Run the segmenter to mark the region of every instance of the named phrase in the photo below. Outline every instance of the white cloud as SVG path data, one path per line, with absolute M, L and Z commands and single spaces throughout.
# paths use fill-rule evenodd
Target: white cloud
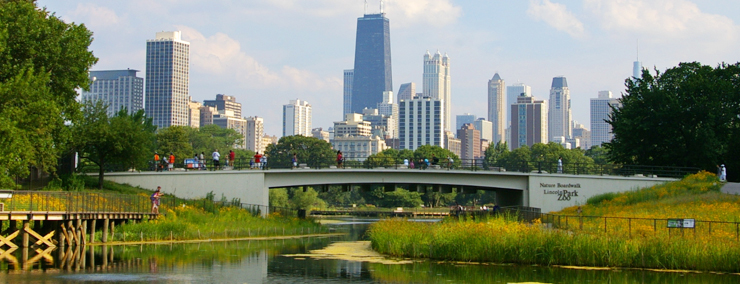
M 585 31 L 583 23 L 572 13 L 571 13 L 564 4 L 553 3 L 548 0 L 531 0 L 527 13 L 531 17 L 536 20 L 541 20 L 556 29 L 567 33 L 574 38 L 581 38 L 585 36 Z
M 416 24 L 422 24 L 436 26 L 441 26 L 453 23 L 462 15 L 462 7 L 452 4 L 451 0 L 404 0 L 394 1 L 384 0 L 384 11 L 393 22 L 394 27 L 406 26 Z M 317 17 L 329 17 L 353 15 L 364 10 L 362 1 L 332 0 L 314 0 L 310 1 L 300 0 L 267 0 L 271 6 L 284 10 L 298 12 L 302 14 L 308 14 Z M 368 2 L 366 12 L 369 14 L 380 12 L 380 5 L 378 0 L 372 0 Z
M 216 33 L 208 38 L 194 28 L 183 26 L 175 26 L 178 30 L 182 31 L 183 39 L 190 42 L 191 46 L 191 70 L 218 76 L 232 82 L 237 82 L 250 88 L 261 89 L 267 88 L 300 89 L 309 88 L 313 90 L 320 90 L 328 88 L 338 89 L 340 85 L 337 78 L 323 78 L 312 72 L 285 65 L 278 71 L 274 71 L 241 50 L 241 44 L 224 33 Z
M 720 41 L 733 40 L 737 38 L 739 30 L 732 20 L 725 16 L 710 14 L 702 12 L 697 5 L 689 1 L 683 0 L 584 0 L 586 8 L 592 12 L 605 30 L 635 34 L 635 33 L 663 39 L 675 38 L 694 39 L 700 38 Z
M 76 9 L 68 14 L 69 18 L 65 17 L 65 20 L 69 20 L 77 22 L 83 22 L 88 26 L 92 28 L 100 28 L 115 25 L 120 23 L 121 19 L 113 10 L 90 3 L 83 4 L 81 3 L 77 5 Z

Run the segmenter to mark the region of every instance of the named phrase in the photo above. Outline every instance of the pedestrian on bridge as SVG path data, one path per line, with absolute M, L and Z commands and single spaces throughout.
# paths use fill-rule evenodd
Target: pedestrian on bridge
M 343 168 L 343 156 L 341 150 L 338 150 L 337 153 L 337 159 L 336 157 L 337 164 L 337 168 Z
M 563 164 L 562 157 L 559 157 L 557 163 L 557 173 L 562 174 L 563 172 Z
M 175 157 L 173 153 L 171 152 L 169 156 L 168 167 L 168 171 L 170 171 L 174 170 Z
M 220 166 L 220 161 L 219 163 L 220 158 L 220 154 L 218 151 L 218 149 L 217 149 L 212 153 L 213 165 L 213 169 L 217 171 Z
M 295 169 L 297 166 L 298 161 L 297 158 L 297 153 L 293 153 L 292 162 L 292 169 Z
M 726 168 L 724 164 L 723 163 L 720 167 L 720 173 L 719 177 L 720 181 L 725 182 L 727 181 L 726 176 Z

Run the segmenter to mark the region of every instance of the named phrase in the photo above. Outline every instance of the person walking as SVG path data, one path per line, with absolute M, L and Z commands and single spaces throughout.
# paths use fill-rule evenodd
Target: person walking
M 152 204 L 151 213 L 154 214 L 159 214 L 159 208 L 161 195 L 161 186 L 158 186 L 155 192 L 150 196 L 150 200 Z
M 201 152 L 200 156 L 199 154 L 200 168 L 198 169 L 205 170 L 206 168 L 205 164 L 206 164 L 205 156 L 204 152 Z
M 161 171 L 160 162 L 160 157 L 157 152 L 155 152 L 154 159 L 154 163 L 155 171 Z
M 220 154 L 218 151 L 218 149 L 216 149 L 212 154 L 213 164 L 213 168 L 214 170 L 218 170 L 220 166 Z
M 292 160 L 292 169 L 295 169 L 297 166 L 297 161 L 298 163 L 297 157 L 297 153 L 293 153 L 293 156 L 291 162 Z
M 723 163 L 720 167 L 720 175 L 719 177 L 720 181 L 725 182 L 727 181 L 726 176 L 726 168 L 724 164 Z
M 257 168 L 258 169 L 262 169 L 262 157 L 263 157 L 259 152 L 255 152 L 257 153 L 254 156 L 254 161 Z
M 262 159 L 262 168 L 263 170 L 267 170 L 268 168 L 268 157 L 267 153 L 264 153 Z
M 171 152 L 169 156 L 168 166 L 168 170 L 170 171 L 174 170 L 175 157 L 173 153 Z
M 562 157 L 559 157 L 557 163 L 557 173 L 562 174 L 563 172 L 563 164 Z
M 448 162 L 448 170 L 451 170 L 453 166 L 454 161 L 452 157 L 448 156 L 447 158 Z
M 233 150 L 230 150 L 228 158 L 229 160 L 229 166 L 233 168 L 232 169 L 234 168 L 235 154 Z
M 337 164 L 337 168 L 343 168 L 343 156 L 341 150 L 338 150 L 337 152 L 337 156 L 336 160 Z

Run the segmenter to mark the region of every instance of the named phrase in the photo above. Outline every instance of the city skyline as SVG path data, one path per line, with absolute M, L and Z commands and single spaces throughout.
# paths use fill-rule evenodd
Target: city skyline
M 632 62 L 637 60 L 636 47 L 639 39 L 640 51 L 639 60 L 645 68 L 663 70 L 685 61 L 699 61 L 708 65 L 738 61 L 740 4 L 728 0 L 666 1 L 627 1 L 629 5 L 617 5 L 594 0 L 578 1 L 493 1 L 484 3 L 464 1 L 387 1 L 385 11 L 392 24 L 394 79 L 398 82 L 423 82 L 418 56 L 426 50 L 444 50 L 454 59 L 451 115 L 466 113 L 486 114 L 486 90 L 483 84 L 497 71 L 511 85 L 520 82 L 532 87 L 532 96 L 547 100 L 552 77 L 563 75 L 568 78 L 573 104 L 573 119 L 580 122 L 589 122 L 589 102 L 599 91 L 610 90 L 619 98 L 624 89 L 624 80 L 632 75 Z M 363 15 L 363 1 L 246 1 L 237 3 L 185 1 L 172 5 L 151 1 L 99 2 L 95 1 L 42 1 L 37 2 L 65 20 L 84 24 L 95 33 L 91 48 L 101 60 L 91 70 L 145 69 L 145 41 L 158 31 L 182 30 L 184 40 L 191 42 L 190 95 L 199 102 L 218 94 L 232 95 L 244 103 L 243 116 L 259 116 L 265 118 L 265 133 L 280 135 L 281 129 L 282 103 L 297 98 L 309 101 L 317 111 L 312 125 L 328 128 L 342 113 L 342 70 L 353 67 L 356 19 Z M 369 1 L 368 13 L 378 12 L 376 1 Z M 490 11 L 497 11 L 497 17 L 491 17 Z

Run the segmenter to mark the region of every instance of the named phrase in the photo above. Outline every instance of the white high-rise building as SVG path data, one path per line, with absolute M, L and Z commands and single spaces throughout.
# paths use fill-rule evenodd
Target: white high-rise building
M 188 116 L 189 90 L 189 51 L 190 43 L 182 40 L 180 30 L 171 32 L 157 32 L 154 40 L 147 40 L 146 59 L 146 92 L 145 109 L 147 117 L 153 118 L 153 124 L 159 127 L 168 127 L 174 125 L 187 126 L 189 122 Z
M 436 145 L 445 148 L 445 126 L 443 117 L 439 114 L 444 113 L 445 109 L 444 100 L 426 97 L 414 99 L 408 101 L 404 100 L 399 102 L 399 133 L 400 149 L 407 149 L 414 150 L 423 145 Z
M 565 77 L 560 76 L 553 78 L 550 94 L 548 117 L 548 129 L 549 137 L 548 141 L 556 141 L 554 137 L 563 137 L 569 140 L 572 136 L 572 122 L 571 105 L 570 92 Z
M 435 99 L 442 100 L 444 105 L 444 112 L 441 113 L 446 130 L 450 130 L 451 120 L 451 96 L 450 73 L 450 59 L 446 53 L 443 57 L 438 50 L 433 57 L 428 50 L 424 56 L 423 90 L 422 96 Z
M 254 152 L 264 153 L 266 146 L 263 142 L 264 132 L 264 122 L 263 118 L 256 116 L 252 117 L 247 117 L 246 120 L 247 124 L 246 128 L 246 148 Z
M 490 131 L 493 137 L 483 138 L 481 139 L 487 139 L 489 143 L 496 143 L 505 139 L 505 106 L 504 95 L 505 81 L 501 79 L 498 73 L 495 73 L 492 79 L 488 81 L 488 121 L 490 121 L 492 125 L 492 129 Z M 487 132 L 489 132 L 483 129 L 475 128 L 481 131 L 482 134 Z
M 612 111 L 611 106 L 619 107 L 619 103 L 618 99 L 614 98 L 611 91 L 600 91 L 598 94 L 598 98 L 590 98 L 590 112 L 591 134 L 591 141 L 590 146 L 600 146 L 602 143 L 609 142 L 613 139 L 612 126 L 606 122 Z
M 354 76 L 354 69 L 348 69 L 343 72 L 344 76 L 343 83 L 343 118 L 346 114 L 351 113 L 352 99 L 352 91 Z
M 514 85 L 507 86 L 506 103 L 506 114 L 505 114 L 507 121 L 506 127 L 509 127 L 511 124 L 511 117 L 508 112 L 509 112 L 511 105 L 517 103 L 517 99 L 523 92 L 527 96 L 532 96 L 531 86 L 526 85 L 522 83 L 518 83 Z
M 394 119 L 398 117 L 398 105 L 394 103 L 393 91 L 384 91 L 383 94 L 383 101 L 378 104 L 377 108 L 380 115 L 392 116 Z
M 137 77 L 138 70 L 126 69 L 128 70 L 118 70 L 90 71 L 89 76 L 91 82 L 89 91 L 82 90 L 82 100 L 99 100 L 104 102 L 108 107 L 108 116 L 111 117 L 124 108 L 131 114 L 143 109 L 143 101 L 144 97 L 143 92 L 143 78 Z
M 294 100 L 290 100 L 290 103 L 283 106 L 283 137 L 287 136 L 300 135 L 310 137 L 311 135 L 312 110 L 311 105 L 304 101 L 298 99 Z
M 641 62 L 639 61 L 634 61 L 633 64 L 633 77 L 638 79 L 641 78 L 642 66 Z

